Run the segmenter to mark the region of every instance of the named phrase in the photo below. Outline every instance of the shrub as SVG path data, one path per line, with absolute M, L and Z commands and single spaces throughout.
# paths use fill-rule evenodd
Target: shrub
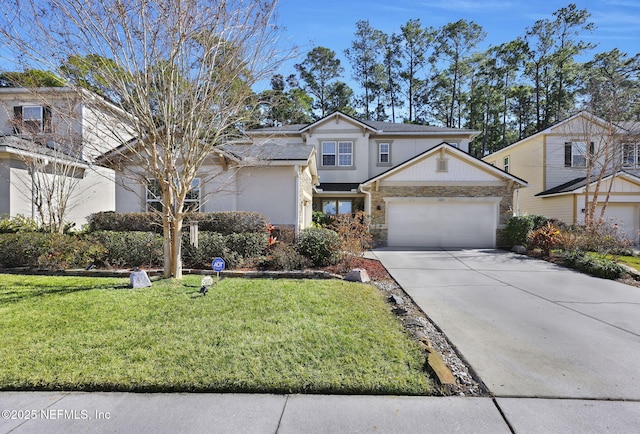
M 228 249 L 244 258 L 254 258 L 262 255 L 269 242 L 269 237 L 268 233 L 235 233 L 225 236 L 225 244 Z
M 98 258 L 105 254 L 104 248 L 98 243 L 93 240 L 87 240 L 71 235 L 51 234 L 35 232 L 20 232 L 12 234 L 0 234 L 0 266 L 9 268 L 16 267 L 37 267 L 59 269 L 85 267 L 91 264 Z
M 337 233 L 329 229 L 312 227 L 301 231 L 296 242 L 296 246 L 298 253 L 309 259 L 314 267 L 320 267 L 334 264 L 338 262 L 340 258 L 340 254 L 341 241 Z
M 19 233 L 0 234 L 0 266 L 8 268 L 19 267 L 38 267 L 38 258 L 47 251 L 48 245 L 48 234 L 36 232 L 17 232 Z
M 325 227 L 330 226 L 334 219 L 334 216 L 325 213 L 321 211 L 314 211 L 312 214 L 312 223 L 317 227 Z
M 515 245 L 525 245 L 527 241 L 527 236 L 534 226 L 532 216 L 525 215 L 527 216 L 512 216 L 507 222 L 505 230 L 505 236 L 511 247 Z
M 589 257 L 586 253 L 576 250 L 571 251 L 565 251 L 560 255 L 566 264 L 576 269 L 598 277 L 610 279 L 616 279 L 622 276 L 625 272 L 622 266 L 614 261 L 603 257 Z
M 97 262 L 103 262 L 107 265 L 118 267 L 138 267 L 143 265 L 154 266 L 158 267 L 163 265 L 163 238 L 158 234 L 151 232 L 132 231 L 128 232 L 104 231 L 91 233 L 91 238 L 103 245 L 105 249 L 105 255 Z
M 203 231 L 205 232 L 199 232 L 198 241 L 198 247 L 191 245 L 188 233 L 183 233 L 182 246 L 182 258 L 185 267 L 200 269 L 210 269 L 212 260 L 217 257 L 223 258 L 227 268 L 236 268 L 242 265 L 243 259 L 241 254 L 228 248 L 226 237 L 216 232 Z
M 286 271 L 295 270 L 302 270 L 309 267 L 311 263 L 308 259 L 300 254 L 299 254 L 294 245 L 277 242 L 268 248 L 265 256 L 261 258 L 257 265 L 260 269 L 275 270 L 282 270 Z
M 373 238 L 367 227 L 368 217 L 363 211 L 358 211 L 355 215 L 347 214 L 341 214 L 334 219 L 331 226 L 337 233 L 341 241 L 341 245 L 342 259 L 345 269 L 350 269 L 352 261 L 356 258 L 363 256 L 364 252 L 370 248 Z
M 185 228 L 189 226 L 189 221 L 198 221 L 199 230 L 204 231 L 217 232 L 223 235 L 228 235 L 234 233 L 268 233 L 269 221 L 263 214 L 255 212 L 239 212 L 192 213 L 185 221 Z
M 47 234 L 47 244 L 46 249 L 38 258 L 38 266 L 42 268 L 55 269 L 84 268 L 94 263 L 96 260 L 104 255 L 106 251 L 104 247 L 93 240 L 80 238 L 75 236 L 55 234 Z
M 89 232 L 103 231 L 122 232 L 147 232 L 162 233 L 162 222 L 160 214 L 151 212 L 139 213 L 117 213 L 109 211 L 105 212 L 94 213 L 87 218 L 88 222 L 88 228 Z
M 34 232 L 39 231 L 40 227 L 38 223 L 33 219 L 22 215 L 19 215 L 14 217 L 10 217 L 6 216 L 0 219 L 0 233 Z
M 184 220 L 183 229 L 187 231 L 190 221 L 197 221 L 200 231 L 218 232 L 224 235 L 235 233 L 264 233 L 268 231 L 268 220 L 264 215 L 254 212 L 215 212 L 211 213 L 192 213 Z M 99 231 L 134 231 L 162 233 L 162 223 L 161 214 L 152 212 L 140 213 L 129 213 L 99 212 L 88 217 L 88 227 L 90 232 Z
M 559 235 L 560 231 L 556 226 L 549 222 L 547 224 L 531 232 L 528 236 L 528 243 L 534 248 L 539 248 L 545 256 L 549 256 L 552 249 L 558 245 L 560 241 Z

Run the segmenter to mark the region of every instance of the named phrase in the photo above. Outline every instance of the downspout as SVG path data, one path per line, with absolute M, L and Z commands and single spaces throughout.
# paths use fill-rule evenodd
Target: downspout
M 364 188 L 361 184 L 358 188 L 359 191 L 366 195 L 365 206 L 365 212 L 370 218 L 371 216 L 371 192 L 364 189 Z
M 296 178 L 295 187 L 296 185 L 295 204 L 295 215 L 296 219 L 295 224 L 295 232 L 297 236 L 300 232 L 300 171 L 299 166 L 297 163 L 294 167 Z

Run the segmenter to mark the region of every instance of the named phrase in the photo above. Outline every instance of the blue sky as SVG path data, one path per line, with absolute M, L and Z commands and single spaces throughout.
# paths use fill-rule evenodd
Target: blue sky
M 283 69 L 282 74 L 296 73 L 292 65 L 302 61 L 307 51 L 316 46 L 324 46 L 336 51 L 346 69 L 343 79 L 349 81 L 348 64 L 342 52 L 351 44 L 357 20 L 367 19 L 373 27 L 389 33 L 395 32 L 410 19 L 419 18 L 423 24 L 436 27 L 461 19 L 472 20 L 482 26 L 487 36 L 480 49 L 512 40 L 521 35 L 538 19 L 551 18 L 553 12 L 568 5 L 571 1 L 543 0 L 369 0 L 364 1 L 350 0 L 324 0 L 320 1 L 298 0 L 279 0 L 279 24 L 285 28 L 282 36 L 286 41 L 299 47 L 300 53 L 295 61 L 288 62 Z M 599 44 L 592 54 L 617 48 L 632 55 L 640 51 L 640 0 L 587 0 L 574 2 L 580 10 L 585 8 L 592 14 L 591 18 L 597 29 L 591 34 L 585 34 L 583 39 Z

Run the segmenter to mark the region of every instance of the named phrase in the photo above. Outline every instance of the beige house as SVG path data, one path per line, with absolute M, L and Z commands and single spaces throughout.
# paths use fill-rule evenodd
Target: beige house
M 587 112 L 581 112 L 549 128 L 485 157 L 485 161 L 516 176 L 527 179 L 529 186 L 516 191 L 514 197 L 514 210 L 517 215 L 542 215 L 572 224 L 583 223 L 587 203 L 593 203 L 596 178 L 602 173 L 597 203 L 602 204 L 607 201 L 604 218 L 622 228 L 628 239 L 637 244 L 640 227 L 640 167 L 638 137 L 633 131 L 638 127 L 631 123 L 611 124 Z M 587 164 L 591 164 L 591 177 L 587 182 Z
M 313 146 L 317 159 L 317 170 L 320 183 L 313 191 L 313 210 L 330 214 L 349 213 L 362 209 L 372 216 L 371 228 L 378 245 L 422 247 L 495 247 L 500 244 L 499 232 L 512 212 L 513 191 L 525 185 L 524 181 L 469 155 L 469 142 L 479 133 L 472 130 L 357 120 L 344 114 L 337 112 L 308 125 L 292 125 L 248 131 L 255 144 L 268 143 L 290 146 Z
M 28 217 L 39 218 L 37 207 L 39 192 L 56 185 L 63 191 L 59 196 L 68 198 L 66 221 L 74 222 L 78 227 L 85 223 L 88 215 L 94 212 L 115 209 L 114 171 L 93 165 L 95 158 L 116 144 L 116 140 L 108 132 L 97 130 L 94 120 L 97 114 L 79 99 L 73 90 L 66 88 L 43 88 L 35 89 L 13 88 L 0 88 L 0 215 L 11 216 L 23 215 Z

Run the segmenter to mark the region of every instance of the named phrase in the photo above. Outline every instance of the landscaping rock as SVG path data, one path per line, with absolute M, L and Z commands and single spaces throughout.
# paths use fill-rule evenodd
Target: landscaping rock
M 130 277 L 130 288 L 143 288 L 151 286 L 151 282 L 147 274 L 144 270 L 140 270 L 131 272 Z
M 405 302 L 403 298 L 394 294 L 393 294 L 387 299 L 392 303 L 400 306 L 404 304 Z
M 514 247 L 513 245 L 512 251 L 519 254 L 524 254 L 525 256 L 528 252 L 528 249 L 525 247 L 521 245 L 515 245 Z
M 354 269 L 350 271 L 349 272 L 345 277 L 344 280 L 354 282 L 367 282 L 371 281 L 366 270 L 361 268 L 357 268 L 359 269 Z

